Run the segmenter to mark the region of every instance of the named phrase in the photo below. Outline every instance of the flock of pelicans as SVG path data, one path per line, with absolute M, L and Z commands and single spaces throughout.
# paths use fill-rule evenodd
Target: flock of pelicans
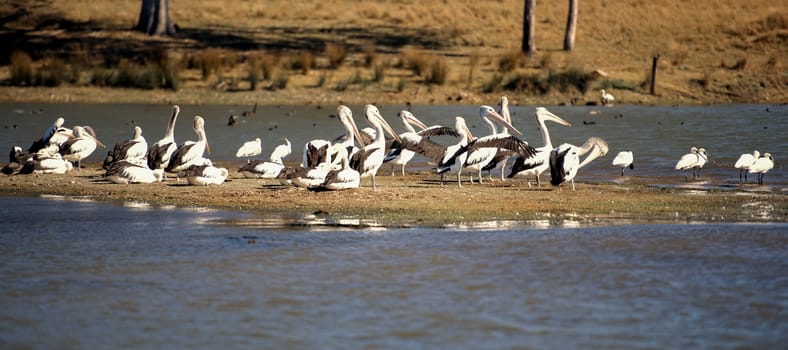
M 518 177 L 533 178 L 540 187 L 540 175 L 549 170 L 552 186 L 568 182 L 574 191 L 574 179 L 579 169 L 608 152 L 608 144 L 599 137 L 591 137 L 581 146 L 564 143 L 554 148 L 546 123 L 550 122 L 565 126 L 572 125 L 543 107 L 536 107 L 534 115 L 545 145 L 536 148 L 519 138 L 523 134 L 512 125 L 507 98 L 501 97 L 497 110 L 485 104 L 479 108 L 479 117 L 489 128 L 489 135 L 477 138 L 472 135 L 463 117 L 455 117 L 454 127 L 426 125 L 405 109 L 397 114 L 406 130 L 398 135 L 385 120 L 376 106 L 367 104 L 362 112 L 370 127 L 359 130 L 349 107 L 338 105 L 337 116 L 345 131 L 345 136 L 334 140 L 314 139 L 304 145 L 301 165 L 296 167 L 286 166 L 282 160 L 293 151 L 289 140 L 273 149 L 268 160 L 249 160 L 263 152 L 260 138 L 244 143 L 235 155 L 248 161 L 238 170 L 246 178 L 277 179 L 284 184 L 313 189 L 340 190 L 359 187 L 362 178 L 370 177 L 372 189 L 376 189 L 375 177 L 383 163 L 390 163 L 392 168 L 399 166 L 404 176 L 406 164 L 418 154 L 426 158 L 440 176 L 442 187 L 444 174 L 450 171 L 456 172 L 458 186 L 462 187 L 462 170 L 471 171 L 470 182 L 474 182 L 474 172 L 479 183 L 483 182 L 482 172 L 499 169 L 502 180 L 508 160 L 514 158 L 508 178 Z M 185 179 L 192 185 L 218 185 L 224 182 L 230 172 L 225 168 L 215 167 L 205 155 L 210 153 L 203 117 L 195 116 L 192 124 L 198 140 L 176 144 L 173 130 L 181 109 L 175 104 L 163 138 L 148 146 L 140 127 L 136 125 L 133 138 L 117 143 L 103 162 L 104 177 L 108 182 L 124 184 L 160 182 L 170 173 Z M 25 173 L 64 173 L 81 167 L 81 161 L 103 145 L 90 126 L 63 127 L 64 119 L 59 117 L 48 130 L 26 150 L 16 146 L 11 152 L 9 162 L 1 171 L 6 174 Z M 746 182 L 747 173 L 758 173 L 758 183 L 763 184 L 763 175 L 775 166 L 771 154 L 756 151 L 751 154 L 743 154 L 735 165 Z M 691 152 L 682 156 L 674 168 L 683 171 L 688 182 L 687 171 L 691 169 L 693 178 L 700 178 L 700 170 L 710 158 L 704 148 L 692 147 Z M 621 151 L 611 163 L 620 169 L 623 177 L 625 167 L 633 168 L 633 152 Z M 431 139 L 439 136 L 455 138 L 456 142 L 445 145 Z

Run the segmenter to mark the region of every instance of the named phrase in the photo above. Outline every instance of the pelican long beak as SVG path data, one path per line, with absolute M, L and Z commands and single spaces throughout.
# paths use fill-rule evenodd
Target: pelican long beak
M 536 113 L 538 118 L 542 118 L 542 120 L 546 121 L 550 121 L 566 126 L 571 127 L 571 123 L 570 123 L 556 115 L 546 109 L 542 108 L 538 108 Z
M 606 155 L 609 149 L 607 142 L 600 138 L 596 137 L 591 137 L 583 146 L 580 152 L 579 151 L 580 155 L 589 152 L 585 159 L 578 165 L 578 169 L 583 167 L 595 159 L 602 156 Z
M 98 140 L 99 139 L 94 138 L 95 141 L 97 145 L 101 146 L 102 148 L 106 148 L 106 147 L 103 143 Z
M 363 139 L 357 126 L 357 125 L 352 117 L 353 116 L 348 116 L 348 124 L 350 127 L 354 136 L 355 140 L 363 147 L 365 146 L 363 140 Z
M 467 137 L 468 142 L 472 142 L 475 139 L 470 130 L 467 126 L 467 124 L 463 124 L 463 128 L 466 134 L 466 139 Z
M 423 130 L 428 128 L 427 125 L 422 122 L 413 115 L 409 113 L 404 116 L 406 120 L 409 124 L 417 126 Z
M 523 134 L 518 130 L 502 116 L 497 112 L 490 108 L 486 110 L 485 115 L 490 119 L 505 127 L 518 135 L 522 136 Z
M 209 154 L 211 153 L 208 141 L 206 139 L 205 144 L 205 151 Z
M 382 116 L 377 108 L 373 108 L 375 109 L 366 113 L 365 113 L 368 120 L 372 123 L 379 123 L 382 128 L 387 132 L 395 139 L 400 142 L 401 140 L 391 127 Z M 375 120 L 370 120 L 371 117 Z

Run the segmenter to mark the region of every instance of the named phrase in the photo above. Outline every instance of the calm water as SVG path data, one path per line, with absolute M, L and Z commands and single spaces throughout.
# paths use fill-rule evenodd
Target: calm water
M 0 347 L 5 348 L 344 348 L 514 348 L 551 349 L 782 348 L 788 339 L 788 224 L 655 224 L 567 227 L 522 225 L 505 230 L 465 229 L 309 229 L 270 225 L 231 225 L 227 223 L 259 220 L 249 214 L 197 209 L 156 208 L 53 198 L 0 198 Z
M 716 105 L 690 107 L 617 106 L 609 108 L 595 107 L 552 106 L 547 108 L 572 123 L 572 128 L 548 124 L 555 145 L 565 142 L 581 145 L 589 136 L 603 137 L 610 144 L 610 153 L 605 157 L 593 162 L 578 175 L 578 181 L 628 181 L 618 177 L 619 171 L 610 165 L 617 152 L 631 149 L 635 155 L 635 170 L 627 173 L 639 179 L 666 185 L 683 184 L 682 174 L 673 169 L 677 160 L 693 146 L 705 147 L 716 164 L 708 164 L 704 169 L 702 186 L 731 187 L 738 182 L 738 170 L 731 167 L 740 154 L 758 150 L 762 153 L 770 152 L 780 164 L 788 153 L 788 105 Z M 209 157 L 215 160 L 234 160 L 235 151 L 245 141 L 259 137 L 263 139 L 264 159 L 285 136 L 293 142 L 294 153 L 287 161 L 300 162 L 301 149 L 308 140 L 318 138 L 332 139 L 344 133 L 336 118 L 329 117 L 336 112 L 336 105 L 314 106 L 260 106 L 256 116 L 242 119 L 233 127 L 227 126 L 228 116 L 251 110 L 250 106 L 184 105 L 176 127 L 176 141 L 196 140 L 192 125 L 193 115 L 202 115 L 206 120 L 207 135 L 213 152 Z M 142 126 L 144 135 L 151 144 L 162 137 L 170 114 L 171 105 L 8 104 L 0 104 L 0 150 L 9 150 L 15 145 L 27 147 L 44 132 L 58 116 L 64 116 L 67 126 L 91 124 L 97 132 L 100 140 L 109 146 L 131 137 L 134 124 Z M 429 125 L 440 124 L 453 126 L 454 116 L 464 116 L 475 134 L 482 135 L 488 130 L 479 123 L 477 106 L 414 106 L 411 111 Z M 512 106 L 514 125 L 523 132 L 532 145 L 543 145 L 542 139 L 534 121 L 533 106 Z M 766 175 L 766 186 L 759 190 L 785 191 L 788 187 L 788 175 L 783 168 L 777 168 Z M 407 106 L 383 105 L 380 110 L 392 126 L 400 132 L 404 129 L 395 114 Z M 361 106 L 351 106 L 359 127 L 366 127 Z M 99 149 L 88 160 L 101 161 L 109 149 Z M 426 167 L 423 162 L 414 166 Z M 239 166 L 245 161 L 237 159 Z M 489 101 L 493 106 L 498 101 Z

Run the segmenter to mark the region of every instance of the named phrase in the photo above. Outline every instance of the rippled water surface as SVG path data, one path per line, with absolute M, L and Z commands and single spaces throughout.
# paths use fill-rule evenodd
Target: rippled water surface
M 573 124 L 572 128 L 548 123 L 554 146 L 565 142 L 580 145 L 590 136 L 602 137 L 610 144 L 610 153 L 605 157 L 593 162 L 578 175 L 578 181 L 619 181 L 619 171 L 610 165 L 618 151 L 631 150 L 635 153 L 635 170 L 626 172 L 631 176 L 643 178 L 666 177 L 667 185 L 684 183 L 682 174 L 673 169 L 677 160 L 693 146 L 705 147 L 714 161 L 704 168 L 702 185 L 706 187 L 732 186 L 738 182 L 738 171 L 732 167 L 739 155 L 758 149 L 761 153 L 770 152 L 779 163 L 788 156 L 788 105 L 716 105 L 685 107 L 624 106 L 605 107 L 569 106 L 547 106 L 550 110 Z M 206 121 L 206 131 L 214 160 L 234 160 L 235 151 L 245 141 L 260 137 L 263 141 L 263 159 L 287 136 L 293 143 L 294 154 L 287 161 L 300 161 L 301 149 L 307 141 L 315 138 L 332 139 L 343 134 L 340 123 L 330 115 L 336 114 L 336 105 L 314 106 L 260 106 L 255 117 L 241 118 L 235 126 L 227 126 L 228 115 L 239 115 L 252 106 L 184 105 L 176 127 L 175 136 L 177 143 L 196 139 L 192 126 L 193 115 L 202 115 Z M 58 116 L 64 116 L 67 125 L 92 125 L 101 140 L 109 147 L 132 136 L 133 125 L 140 125 L 150 144 L 162 138 L 172 106 L 165 105 L 9 104 L 0 104 L 0 150 L 10 150 L 13 145 L 27 147 L 45 131 Z M 476 137 L 489 132 L 478 119 L 478 106 L 412 106 L 413 113 L 428 125 L 438 124 L 453 126 L 454 116 L 464 116 Z M 512 106 L 513 123 L 533 146 L 542 146 L 543 142 L 533 116 L 534 106 Z M 784 191 L 788 186 L 788 172 L 778 167 L 766 175 L 766 189 Z M 383 115 L 398 132 L 405 131 L 395 114 L 407 106 L 384 105 L 380 108 Z M 351 106 L 359 128 L 366 126 L 360 106 Z M 109 149 L 100 149 L 87 160 L 101 161 Z M 414 166 L 423 168 L 427 165 L 417 157 Z M 245 161 L 237 159 L 239 166 Z M 447 144 L 453 140 L 441 140 Z M 497 101 L 487 102 L 494 106 Z
M 103 203 L 57 198 L 0 198 L 0 347 L 63 348 L 400 348 L 600 348 L 604 349 L 737 348 L 776 349 L 788 342 L 788 224 L 659 224 L 592 226 L 520 226 L 505 230 L 472 228 L 434 229 L 321 229 L 268 225 L 229 225 L 235 221 L 256 219 L 247 213 Z

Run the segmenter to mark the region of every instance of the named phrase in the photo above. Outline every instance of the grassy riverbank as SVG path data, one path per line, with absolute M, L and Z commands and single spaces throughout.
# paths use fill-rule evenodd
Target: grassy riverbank
M 0 36 L 6 44 L 0 51 L 0 101 L 15 102 L 292 104 L 382 103 L 445 104 L 489 104 L 505 93 L 514 104 L 583 104 L 597 101 L 600 87 L 614 93 L 619 104 L 788 103 L 788 76 L 784 73 L 787 54 L 788 10 L 782 2 L 733 0 L 725 1 L 580 2 L 576 48 L 570 52 L 562 50 L 567 3 L 538 3 L 536 10 L 536 56 L 520 56 L 522 1 L 510 0 L 462 3 L 401 1 L 373 2 L 345 0 L 327 4 L 319 0 L 254 2 L 191 0 L 171 0 L 173 17 L 180 30 L 175 38 L 154 38 L 130 31 L 137 18 L 140 2 L 41 0 L 29 1 L 13 0 L 0 3 Z M 647 92 L 653 55 L 660 54 L 656 96 Z

